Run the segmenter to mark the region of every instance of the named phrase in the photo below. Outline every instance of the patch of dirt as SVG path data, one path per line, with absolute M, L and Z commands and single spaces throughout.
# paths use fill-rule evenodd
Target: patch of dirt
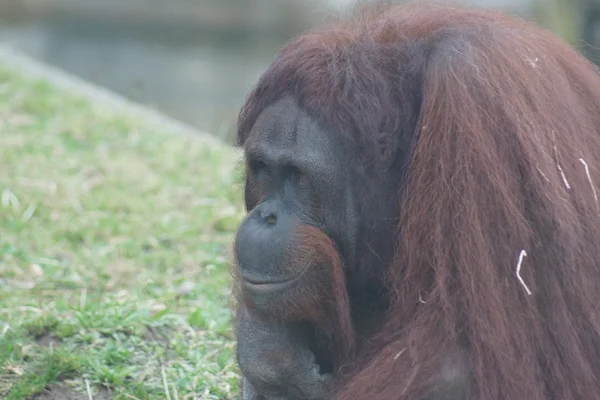
M 53 335 L 49 333 L 45 333 L 35 339 L 36 344 L 42 347 L 56 347 L 61 344 L 60 343 L 60 339 Z
M 48 386 L 43 392 L 33 396 L 32 400 L 89 400 L 88 394 L 84 393 L 78 392 L 73 389 L 61 384 L 54 384 Z M 109 392 L 104 389 L 99 390 L 95 389 L 93 393 L 93 400 L 110 400 L 111 398 Z

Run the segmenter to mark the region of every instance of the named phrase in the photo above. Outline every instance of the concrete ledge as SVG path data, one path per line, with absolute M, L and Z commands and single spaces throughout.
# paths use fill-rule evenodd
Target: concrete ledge
M 109 90 L 93 84 L 70 74 L 34 59 L 0 42 L 0 64 L 32 78 L 44 80 L 58 88 L 90 100 L 95 103 L 102 104 L 118 112 L 133 116 L 164 129 L 166 132 L 190 136 L 205 141 L 210 145 L 233 148 L 223 141 L 208 133 L 200 131 L 182 122 L 170 118 L 149 107 L 130 101 Z

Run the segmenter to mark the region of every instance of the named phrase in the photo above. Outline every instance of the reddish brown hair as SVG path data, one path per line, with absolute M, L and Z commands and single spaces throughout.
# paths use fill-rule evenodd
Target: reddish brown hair
M 406 121 L 414 118 L 416 127 L 401 211 L 395 257 L 387 268 L 386 288 L 394 297 L 383 329 L 364 347 L 363 356 L 356 358 L 351 375 L 340 388 L 337 399 L 422 399 L 432 382 L 471 371 L 473 399 L 575 400 L 600 398 L 600 203 L 600 77 L 591 63 L 557 37 L 522 20 L 487 11 L 419 2 L 405 5 L 362 10 L 356 18 L 307 33 L 284 47 L 248 98 L 239 118 L 239 141 L 242 145 L 258 115 L 272 102 L 291 93 L 305 109 L 325 120 L 363 150 L 365 160 L 376 156 L 381 145 L 393 148 Z M 444 356 L 465 348 L 470 370 L 447 371 Z
M 294 298 L 298 300 L 303 299 L 301 309 L 297 309 L 298 302 L 289 305 L 283 312 L 284 319 L 288 319 L 300 316 L 314 323 L 318 328 L 319 334 L 325 336 L 333 349 L 333 365 L 338 366 L 352 358 L 355 346 L 355 332 L 351 314 L 351 309 L 346 286 L 343 263 L 333 241 L 319 229 L 308 225 L 301 225 L 292 241 L 294 247 L 286 254 L 289 262 L 297 265 L 296 269 L 320 269 L 313 274 L 315 278 L 309 284 L 303 283 L 304 293 L 295 294 Z M 304 274 L 310 276 L 311 270 Z

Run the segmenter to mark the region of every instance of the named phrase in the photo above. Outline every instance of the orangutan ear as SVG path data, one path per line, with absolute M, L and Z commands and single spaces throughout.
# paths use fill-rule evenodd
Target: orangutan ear
M 404 164 L 408 159 L 415 137 L 418 132 L 420 124 L 420 114 L 423 106 L 425 85 L 425 78 L 428 72 L 429 62 L 432 52 L 429 48 L 423 49 L 419 46 L 412 46 L 407 48 L 398 61 L 397 78 L 392 82 L 395 87 L 391 88 L 394 98 L 393 102 L 397 107 L 392 111 L 397 115 L 389 120 L 395 121 L 394 125 L 383 123 L 378 133 L 378 141 L 381 159 L 386 169 L 394 167 L 397 162 Z
M 406 111 L 402 126 L 398 128 L 398 132 L 391 132 L 383 131 L 379 133 L 377 139 L 380 159 L 384 170 L 386 171 L 392 168 L 403 168 L 410 157 L 411 150 L 419 127 L 418 120 L 418 114 L 419 105 L 415 105 L 410 110 Z
M 386 132 L 379 132 L 378 135 L 378 146 L 380 154 L 381 159 L 385 170 L 390 168 L 397 153 L 397 147 L 396 140 L 393 140 L 393 134 Z

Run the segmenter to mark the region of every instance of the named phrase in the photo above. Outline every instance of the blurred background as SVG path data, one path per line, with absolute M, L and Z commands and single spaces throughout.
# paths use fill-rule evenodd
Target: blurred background
M 130 99 L 155 108 L 172 117 L 231 142 L 234 134 L 237 112 L 250 88 L 269 64 L 280 46 L 303 30 L 323 22 L 329 15 L 347 12 L 355 4 L 355 0 L 0 0 L 0 41 L 36 58 L 97 84 L 110 89 Z M 600 0 L 465 0 L 469 4 L 500 9 L 531 19 L 562 36 L 600 65 Z

